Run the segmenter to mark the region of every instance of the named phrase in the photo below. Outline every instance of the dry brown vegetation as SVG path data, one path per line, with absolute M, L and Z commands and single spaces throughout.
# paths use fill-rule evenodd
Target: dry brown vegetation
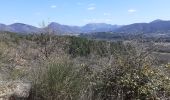
M 157 62 L 151 52 L 152 48 L 151 44 L 145 45 L 141 45 L 144 43 L 138 43 L 137 41 L 127 42 L 109 42 L 103 41 L 89 40 L 84 38 L 65 36 L 57 36 L 49 34 L 33 35 L 27 35 L 25 36 L 7 32 L 0 33 L 0 80 L 12 80 L 31 81 L 32 85 L 32 89 L 30 97 L 31 100 L 158 100 L 166 100 L 170 99 L 170 78 L 169 71 L 170 69 L 169 64 L 158 64 L 162 66 L 158 66 Z

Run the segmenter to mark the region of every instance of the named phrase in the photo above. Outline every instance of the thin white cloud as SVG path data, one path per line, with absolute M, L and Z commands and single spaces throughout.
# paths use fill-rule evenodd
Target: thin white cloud
M 96 8 L 96 4 L 92 3 L 91 3 L 89 4 L 88 5 L 87 11 L 88 10 L 95 10 Z
M 49 6 L 52 8 L 56 8 L 58 6 L 54 5 Z
M 129 9 L 128 12 L 130 13 L 134 13 L 138 11 L 134 9 L 133 9 Z
M 95 7 L 89 7 L 86 9 L 91 10 L 95 10 L 97 8 Z

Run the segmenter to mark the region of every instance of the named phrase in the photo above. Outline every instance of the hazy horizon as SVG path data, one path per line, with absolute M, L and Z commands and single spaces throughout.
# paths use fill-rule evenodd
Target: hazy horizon
M 17 23 L 29 25 L 41 28 L 43 23 L 46 25 L 48 25 L 52 23 L 56 23 L 62 25 L 75 26 L 82 27 L 88 24 L 108 24 L 113 25 L 124 26 L 134 24 L 136 23 L 122 24 L 124 25 L 117 24 L 113 24 L 102 22 L 90 22 L 83 25 L 74 25 L 64 24 L 56 22 L 51 22 L 41 21 L 43 22 L 39 23 L 39 25 L 34 25 L 26 23 L 19 22 L 15 22 L 10 24 L 1 23 L 0 21 L 0 24 L 8 25 L 17 24 Z M 164 21 L 168 21 L 170 20 L 156 19 L 154 20 L 153 20 L 149 22 L 135 22 L 138 23 L 149 23 L 153 21 L 160 20 Z

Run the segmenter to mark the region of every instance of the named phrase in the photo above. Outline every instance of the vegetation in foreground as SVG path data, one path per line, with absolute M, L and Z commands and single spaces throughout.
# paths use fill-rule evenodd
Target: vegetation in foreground
M 30 96 L 31 100 L 158 100 L 165 100 L 170 98 L 170 64 L 158 64 L 151 52 L 152 49 L 150 45 L 139 45 L 138 41 L 128 42 L 119 41 L 115 42 L 100 41 L 94 40 L 89 40 L 85 38 L 63 36 L 65 37 L 46 34 L 36 35 L 37 34 L 23 36 L 12 33 L 6 32 L 0 33 L 0 80 L 16 80 L 31 81 L 33 86 Z

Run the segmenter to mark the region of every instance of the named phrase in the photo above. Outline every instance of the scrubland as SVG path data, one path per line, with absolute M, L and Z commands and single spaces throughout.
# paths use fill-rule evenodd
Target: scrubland
M 60 36 L 45 34 L 21 35 L 13 33 L 5 32 L 0 32 L 0 80 L 5 81 L 18 80 L 31 82 L 32 86 L 29 99 L 32 100 L 166 100 L 170 99 L 170 64 L 168 64 L 168 61 L 162 63 L 155 57 L 154 50 L 155 43 L 140 43 L 136 40 L 132 40 L 128 42 L 120 41 L 111 42 L 107 41 L 95 40 L 71 36 Z

